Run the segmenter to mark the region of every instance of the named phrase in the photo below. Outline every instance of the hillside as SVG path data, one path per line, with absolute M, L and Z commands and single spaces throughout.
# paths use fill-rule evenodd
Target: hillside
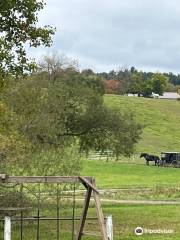
M 162 151 L 180 151 L 180 101 L 171 100 L 153 99 L 143 98 L 129 97 L 114 95 L 105 95 L 105 102 L 108 106 L 113 107 L 121 109 L 125 109 L 134 113 L 136 117 L 137 121 L 138 121 L 145 126 L 143 132 L 141 141 L 137 145 L 136 149 L 137 155 L 141 152 L 146 152 L 159 154 Z

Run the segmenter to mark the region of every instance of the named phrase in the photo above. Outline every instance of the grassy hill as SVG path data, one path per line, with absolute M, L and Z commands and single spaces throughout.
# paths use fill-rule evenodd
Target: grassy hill
M 144 98 L 126 97 L 114 95 L 105 95 L 105 103 L 110 107 L 115 107 L 121 109 L 125 109 L 134 113 L 137 120 L 138 121 L 145 126 L 143 130 L 142 138 L 136 146 L 136 153 L 129 159 L 122 156 L 118 162 L 107 162 L 102 159 L 96 158 L 97 162 L 91 159 L 96 159 L 92 155 L 88 161 L 86 160 L 81 174 L 94 176 L 97 180 L 99 187 L 115 188 L 128 187 L 128 188 L 135 187 L 147 187 L 164 186 L 168 187 L 175 186 L 180 186 L 179 175 L 180 177 L 180 169 L 157 167 L 152 166 L 146 167 L 144 159 L 139 158 L 140 152 L 146 152 L 160 155 L 161 151 L 180 151 L 180 101 L 171 100 L 149 99 Z
M 143 132 L 141 141 L 137 144 L 137 153 L 142 152 L 146 152 L 159 154 L 162 151 L 180 151 L 180 101 L 173 100 L 151 99 L 145 98 L 129 97 L 113 95 L 105 95 L 105 102 L 108 106 L 117 108 L 121 109 L 125 109 L 134 113 L 137 119 L 141 124 L 145 125 Z

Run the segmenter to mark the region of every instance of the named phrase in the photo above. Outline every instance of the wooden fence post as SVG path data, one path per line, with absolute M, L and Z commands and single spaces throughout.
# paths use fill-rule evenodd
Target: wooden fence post
M 4 240 L 11 240 L 11 218 L 7 216 L 5 217 L 4 226 Z
M 102 236 L 102 240 L 108 240 L 108 238 L 107 234 L 105 221 L 102 210 L 101 206 L 100 197 L 99 199 L 99 194 L 94 191 L 93 192 L 95 202 L 96 210 L 99 224 Z
M 106 219 L 106 227 L 108 238 L 108 240 L 113 240 L 113 226 L 112 215 L 109 215 Z
M 84 203 L 84 206 L 81 218 L 80 223 L 79 229 L 77 235 L 77 240 L 81 240 L 83 233 L 85 223 L 86 219 L 89 206 L 91 196 L 92 190 L 89 186 L 87 189 L 87 190 Z

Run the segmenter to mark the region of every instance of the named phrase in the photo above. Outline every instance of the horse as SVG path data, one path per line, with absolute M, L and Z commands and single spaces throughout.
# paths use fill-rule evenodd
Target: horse
M 154 155 L 150 155 L 146 153 L 141 153 L 140 158 L 144 157 L 146 161 L 146 165 L 149 165 L 149 161 L 154 161 L 155 162 L 155 166 L 159 165 L 160 161 L 160 158 L 158 156 Z

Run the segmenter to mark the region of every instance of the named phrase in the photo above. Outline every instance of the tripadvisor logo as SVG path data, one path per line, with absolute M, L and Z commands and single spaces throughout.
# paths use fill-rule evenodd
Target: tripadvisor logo
M 139 227 L 138 226 L 135 230 L 135 234 L 138 236 L 143 235 L 143 228 Z
M 138 228 L 135 228 L 135 234 L 138 236 L 140 236 L 144 234 L 170 234 L 174 233 L 174 230 L 170 229 L 149 229 L 140 227 L 136 227 Z

